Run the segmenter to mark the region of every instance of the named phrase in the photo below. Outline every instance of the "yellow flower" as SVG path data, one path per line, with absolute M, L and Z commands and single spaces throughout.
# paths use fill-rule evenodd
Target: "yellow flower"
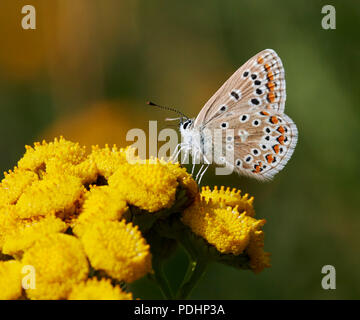
M 253 206 L 254 197 L 249 197 L 247 193 L 243 196 L 241 196 L 241 191 L 235 188 L 231 189 L 229 187 L 225 189 L 222 185 L 220 191 L 216 185 L 212 191 L 209 186 L 205 186 L 207 187 L 202 187 L 201 196 L 207 200 L 212 199 L 213 203 L 223 202 L 225 205 L 233 207 L 237 206 L 239 212 L 246 211 L 246 214 L 253 217 L 255 213 Z
M 18 226 L 13 228 L 12 230 L 9 230 L 5 237 L 3 248 L 3 253 L 17 257 L 21 256 L 25 250 L 29 249 L 33 245 L 35 241 L 47 236 L 49 234 L 63 232 L 67 229 L 67 225 L 59 219 L 53 216 L 48 216 L 48 217 L 32 220 L 26 220 L 18 221 Z
M 32 299 L 66 299 L 74 285 L 87 279 L 89 271 L 87 259 L 80 241 L 73 236 L 59 233 L 55 234 L 50 234 L 39 240 L 28 250 L 24 253 L 22 261 L 23 265 L 29 265 L 35 268 L 35 276 L 36 289 L 26 289 L 27 296 Z
M 167 166 L 172 173 L 176 176 L 179 183 L 179 184 L 187 190 L 188 197 L 191 199 L 195 198 L 199 192 L 198 186 L 194 179 L 193 178 L 188 172 L 187 174 L 186 168 L 182 167 L 181 167 L 179 163 L 166 162 L 162 160 L 159 161 L 163 164 Z
M 13 260 L 7 261 L 0 261 L 0 282 L 1 286 L 0 295 L 0 300 L 11 300 L 20 298 L 22 294 L 22 287 L 21 283 L 23 275 L 21 273 L 21 263 L 17 261 Z
M 185 225 L 189 226 L 192 231 L 203 238 L 210 244 L 214 246 L 220 253 L 238 255 L 242 253 L 248 254 L 250 259 L 250 266 L 254 272 L 259 272 L 265 267 L 269 267 L 269 254 L 263 251 L 263 232 L 261 229 L 266 222 L 264 219 L 258 220 L 250 216 L 243 209 L 246 205 L 250 207 L 248 200 L 243 201 L 241 196 L 236 192 L 224 192 L 224 189 L 219 192 L 216 188 L 213 193 L 209 188 L 203 188 L 204 196 L 198 197 L 192 205 L 184 210 L 181 220 Z M 240 211 L 238 204 L 233 207 L 226 204 L 232 204 L 239 203 L 242 207 Z
M 142 277 L 151 270 L 151 259 L 150 248 L 143 237 L 137 227 L 123 221 L 103 221 L 90 225 L 86 228 L 81 240 L 83 243 L 85 251 L 93 268 L 97 270 L 103 270 L 110 276 L 116 279 L 131 282 Z
M 10 204 L 14 204 L 18 199 L 24 190 L 28 187 L 34 182 L 38 180 L 37 174 L 31 171 L 26 170 L 22 170 L 15 167 L 14 171 L 9 170 L 9 173 L 4 173 L 5 176 L 0 185 L 0 205 Z
M 237 255 L 243 252 L 250 240 L 250 234 L 251 228 L 248 222 L 249 217 L 244 214 L 239 214 L 237 208 L 227 207 L 226 206 L 217 208 L 210 202 L 209 204 L 204 198 L 195 203 L 184 211 L 182 218 L 183 223 L 189 226 L 194 233 L 201 236 L 211 244 L 215 246 L 219 252 L 224 253 Z
M 78 143 L 74 143 L 66 140 L 62 137 L 59 139 L 55 138 L 54 142 L 47 143 L 44 141 L 41 143 L 35 143 L 33 148 L 29 146 L 26 146 L 26 152 L 22 159 L 19 160 L 18 164 L 19 168 L 32 171 L 38 174 L 41 178 L 46 175 L 70 175 L 75 176 L 81 179 L 82 183 L 89 183 L 95 181 L 97 176 L 96 164 L 86 156 L 86 151 L 85 147 L 81 147 Z
M 58 176 L 61 175 L 69 175 L 74 176 L 80 179 L 83 184 L 89 184 L 96 181 L 97 177 L 97 171 L 96 164 L 90 159 L 88 158 L 78 164 L 74 164 L 66 162 L 57 161 L 57 159 L 52 159 L 47 161 L 46 168 L 46 172 L 47 176 L 50 175 Z
M 122 194 L 129 204 L 136 206 L 149 212 L 155 212 L 172 206 L 174 202 L 177 188 L 180 182 L 187 186 L 189 185 L 193 188 L 190 182 L 192 178 L 186 178 L 183 170 L 176 169 L 175 165 L 167 163 L 157 159 L 149 159 L 147 160 L 140 160 L 134 164 L 124 163 L 108 180 L 109 186 L 118 190 Z
M 131 293 L 127 293 L 123 291 L 118 285 L 112 286 L 110 279 L 105 279 L 97 280 L 96 278 L 92 278 L 84 282 L 82 282 L 74 286 L 68 298 L 70 300 L 132 300 L 133 298 Z
M 118 149 L 115 144 L 111 149 L 107 144 L 104 149 L 97 146 L 93 146 L 92 151 L 89 157 L 92 162 L 96 164 L 98 174 L 108 179 L 120 166 L 127 162 L 127 155 L 130 148 L 122 149 L 124 148 Z
M 49 162 L 65 163 L 69 163 L 75 165 L 80 163 L 86 159 L 86 152 L 85 147 L 81 147 L 78 143 L 74 143 L 66 140 L 62 137 L 59 139 L 55 138 L 54 142 L 47 143 L 44 141 L 41 143 L 38 142 L 34 144 L 34 148 L 26 145 L 26 152 L 22 159 L 20 159 L 18 163 L 18 167 L 22 169 L 27 169 L 36 172 L 45 171 L 47 166 Z
M 87 192 L 85 196 L 85 200 L 80 213 L 79 217 L 75 220 L 73 228 L 74 233 L 79 236 L 83 235 L 84 229 L 88 224 L 106 220 L 115 221 L 121 219 L 123 215 L 128 209 L 126 202 L 122 199 L 122 195 L 115 190 L 110 188 L 109 186 L 102 186 L 98 187 L 92 187 L 89 192 Z
M 65 217 L 73 213 L 81 200 L 84 192 L 84 188 L 79 178 L 72 176 L 68 176 L 58 176 L 46 177 L 45 179 L 34 182 L 31 186 L 26 189 L 17 202 L 16 205 L 18 215 L 22 218 L 30 218 L 36 216 L 46 216 L 54 213 L 60 217 Z
M 5 238 L 7 234 L 8 234 L 18 227 L 18 219 L 16 213 L 16 209 L 14 205 L 10 205 L 2 206 L 0 204 L 0 253 L 5 242 Z
M 262 271 L 263 269 L 271 266 L 270 261 L 270 253 L 266 252 L 263 250 L 264 242 L 264 235 L 263 231 L 258 230 L 253 232 L 251 236 L 251 240 L 248 247 L 246 251 L 250 258 L 250 266 L 254 273 L 258 273 Z

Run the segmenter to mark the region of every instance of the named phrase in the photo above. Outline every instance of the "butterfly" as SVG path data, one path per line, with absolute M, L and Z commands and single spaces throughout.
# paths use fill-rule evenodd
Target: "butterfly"
M 183 142 L 178 147 L 173 158 L 177 159 L 180 152 L 184 151 L 186 155 L 190 153 L 196 158 L 201 160 L 203 164 L 195 178 L 200 182 L 210 163 L 207 156 L 211 149 L 214 149 L 213 158 L 216 163 L 223 163 L 228 167 L 240 174 L 260 180 L 270 180 L 284 167 L 291 157 L 297 144 L 298 132 L 296 125 L 284 112 L 286 96 L 285 72 L 280 58 L 274 50 L 267 49 L 260 52 L 250 59 L 235 72 L 218 90 L 203 107 L 197 117 L 190 119 L 184 116 L 180 118 L 180 131 Z M 223 140 L 219 152 L 214 152 L 218 149 L 215 139 L 208 133 L 214 130 L 219 130 L 224 132 L 221 138 Z M 224 156 L 227 145 L 233 146 L 233 157 L 231 161 L 227 161 Z M 231 135 L 226 134 L 230 131 Z

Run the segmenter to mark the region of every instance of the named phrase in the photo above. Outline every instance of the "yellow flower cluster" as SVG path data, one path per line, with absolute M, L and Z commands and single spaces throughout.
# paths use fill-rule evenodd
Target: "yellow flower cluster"
M 75 285 L 72 290 L 68 298 L 70 300 L 132 300 L 133 298 L 131 293 L 127 293 L 123 291 L 118 285 L 114 286 L 111 283 L 109 279 L 103 279 L 99 280 L 95 278 L 93 278 Z
M 61 138 L 52 142 L 35 143 L 34 147 L 27 146 L 25 154 L 13 171 L 6 173 L 0 184 L 0 253 L 12 261 L 0 263 L 0 286 L 3 298 L 60 299 L 88 297 L 103 298 L 132 299 L 131 295 L 105 281 L 92 281 L 89 275 L 95 271 L 107 277 L 121 281 L 131 282 L 151 271 L 151 257 L 150 248 L 137 226 L 126 222 L 125 216 L 129 213 L 129 205 L 152 212 L 171 207 L 175 202 L 177 187 L 182 186 L 195 196 L 197 192 L 197 185 L 179 164 L 169 164 L 159 160 L 140 161 L 134 157 L 129 164 L 127 156 L 132 150 L 106 146 L 102 149 L 95 145 L 89 155 L 84 147 Z M 34 266 L 36 283 L 35 288 L 21 290 L 21 266 Z
M 116 279 L 121 279 L 127 282 L 132 282 L 146 274 L 151 269 L 151 257 L 149 254 L 150 247 L 142 236 L 137 226 L 133 227 L 132 223 L 127 223 L 123 220 L 119 222 L 115 221 L 102 221 L 96 224 L 92 224 L 85 232 L 82 237 L 84 248 L 92 266 L 96 269 L 100 270 L 104 270 L 107 274 Z M 121 239 L 121 244 L 113 240 L 115 239 Z
M 174 203 L 177 187 L 179 184 L 187 189 L 194 197 L 197 193 L 197 186 L 194 180 L 186 173 L 186 169 L 180 168 L 178 164 L 167 163 L 158 159 L 149 159 L 144 161 L 138 160 L 136 166 L 128 163 L 122 165 L 108 180 L 109 186 L 118 190 L 124 195 L 128 203 L 138 207 L 149 212 L 153 212 L 157 211 L 161 208 L 170 208 Z
M 115 283 L 123 282 L 130 283 L 153 271 L 150 248 L 144 232 L 160 217 L 164 220 L 173 212 L 184 211 L 180 220 L 196 234 L 202 237 L 221 254 L 237 255 L 245 253 L 249 256 L 251 270 L 258 272 L 269 265 L 269 255 L 263 251 L 264 238 L 261 228 L 266 221 L 254 219 L 253 198 L 236 190 L 203 188 L 200 195 L 196 181 L 178 164 L 156 159 L 141 160 L 134 156 L 134 150 L 129 147 L 125 149 L 106 146 L 102 148 L 94 146 L 88 154 L 85 148 L 62 137 L 51 142 L 35 143 L 34 147 L 26 146 L 26 152 L 15 168 L 6 174 L 0 185 L 0 299 L 132 299 L 132 294 L 124 291 Z M 23 281 L 27 271 L 30 285 L 24 289 Z M 174 215 L 179 223 L 178 215 Z
M 212 192 L 209 187 L 204 187 L 200 195 L 190 207 L 186 208 L 182 216 L 182 220 L 184 224 L 190 227 L 193 232 L 203 238 L 217 249 L 221 254 L 227 254 L 238 255 L 245 252 L 249 256 L 251 269 L 256 273 L 262 271 L 264 267 L 269 267 L 269 254 L 263 251 L 264 244 L 262 227 L 266 221 L 253 218 L 254 213 L 253 204 L 253 198 L 249 199 L 246 193 L 243 197 L 239 190 L 227 188 L 226 191 L 222 186 L 219 191 L 216 187 Z
M 234 207 L 237 206 L 239 212 L 246 211 L 247 215 L 253 217 L 255 213 L 253 206 L 254 197 L 250 197 L 247 193 L 242 196 L 241 194 L 241 190 L 226 188 L 226 189 L 222 186 L 219 190 L 216 185 L 212 191 L 207 185 L 206 187 L 202 188 L 201 196 L 208 200 L 212 199 L 213 202 L 217 203 L 224 202 L 228 206 Z
M 91 186 L 89 191 L 85 195 L 85 201 L 80 211 L 80 215 L 72 222 L 73 231 L 77 236 L 81 236 L 89 225 L 101 221 L 117 221 L 121 219 L 128 209 L 127 202 L 123 199 L 121 194 L 116 190 L 113 189 L 108 186 Z
M 81 242 L 76 238 L 70 235 L 59 233 L 53 233 L 35 242 L 33 246 L 26 250 L 21 260 L 23 265 L 28 265 L 34 267 L 35 273 L 35 289 L 30 288 L 25 292 L 29 298 L 36 299 L 65 299 L 71 291 L 72 287 L 76 284 L 87 279 L 89 271 L 89 267 L 85 253 Z

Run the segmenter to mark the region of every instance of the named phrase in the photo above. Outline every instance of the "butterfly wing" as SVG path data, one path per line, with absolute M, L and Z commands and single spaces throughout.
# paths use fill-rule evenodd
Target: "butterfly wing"
M 234 73 L 210 99 L 204 106 L 195 120 L 194 125 L 195 128 L 203 127 L 216 118 L 236 114 L 240 109 L 252 107 L 278 111 L 281 114 L 284 110 L 286 97 L 285 76 L 284 69 L 281 60 L 274 50 L 267 49 L 262 51 L 250 59 Z
M 228 142 L 233 139 L 233 143 L 228 145 L 233 145 L 234 155 L 234 162 L 225 164 L 230 167 L 233 167 L 237 173 L 255 178 L 261 180 L 269 180 L 284 167 L 289 160 L 296 146 L 298 135 L 298 131 L 294 122 L 286 115 L 271 109 L 265 110 L 259 107 L 254 108 L 248 106 L 242 108 L 241 112 L 220 122 L 215 120 L 212 124 L 211 129 L 218 128 L 223 128 L 234 129 L 234 135 L 232 139 L 224 136 L 222 140 Z M 216 154 L 216 146 L 214 146 L 214 158 L 220 158 L 220 154 Z M 224 156 L 226 146 L 224 142 L 221 151 Z M 225 136 L 227 130 L 223 130 Z M 214 159 L 219 163 L 219 159 Z

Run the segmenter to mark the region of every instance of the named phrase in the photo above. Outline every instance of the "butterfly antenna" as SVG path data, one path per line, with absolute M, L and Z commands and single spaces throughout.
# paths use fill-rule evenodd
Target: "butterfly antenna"
M 176 113 L 187 119 L 189 119 L 188 117 L 181 112 L 177 110 L 174 108 L 163 106 L 156 104 L 150 101 L 148 101 L 147 104 L 151 106 L 155 106 L 162 109 L 175 112 Z

